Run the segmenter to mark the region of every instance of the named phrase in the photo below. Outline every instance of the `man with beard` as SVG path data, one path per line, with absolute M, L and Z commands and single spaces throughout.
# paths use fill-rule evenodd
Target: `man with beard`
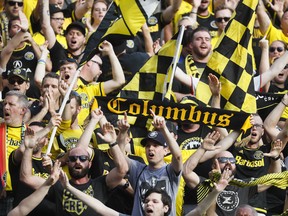
M 203 27 L 199 27 L 194 30 L 192 28 L 188 28 L 184 33 L 183 40 L 183 46 L 178 66 L 187 74 L 196 78 L 200 78 L 201 75 L 210 57 L 211 52 L 212 48 L 211 41 L 211 36 L 207 28 Z M 188 87 L 184 86 L 178 81 L 174 79 L 173 86 L 173 90 L 175 93 L 178 101 L 180 101 L 184 96 L 189 95 L 193 95 L 193 91 Z
M 69 151 L 67 164 L 69 169 L 69 173 L 71 177 L 70 184 L 85 193 L 98 199 L 104 203 L 107 201 L 110 191 L 118 185 L 119 185 L 125 175 L 127 174 L 128 168 L 125 158 L 116 142 L 116 137 L 111 136 L 114 140 L 110 142 L 110 147 L 116 166 L 108 175 L 94 179 L 90 179 L 88 173 L 91 166 L 90 156 L 87 150 L 81 147 L 75 147 Z M 47 197 L 54 199 L 56 206 L 56 212 L 58 216 L 75 215 L 95 215 L 92 209 L 90 208 L 63 187 L 59 181 L 50 190 Z M 25 149 L 25 150 L 22 162 L 21 171 L 21 179 L 23 182 L 36 189 L 40 187 L 45 182 L 42 178 L 31 175 L 31 160 L 33 145 L 32 145 Z M 111 127 L 106 130 L 110 131 L 114 130 L 114 127 Z M 30 139 L 36 139 L 34 136 Z

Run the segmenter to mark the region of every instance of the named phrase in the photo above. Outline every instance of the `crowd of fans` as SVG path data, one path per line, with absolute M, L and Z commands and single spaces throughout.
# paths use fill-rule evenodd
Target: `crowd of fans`
M 105 215 L 136 215 L 185 215 L 189 216 L 204 215 L 287 215 L 288 201 L 285 188 L 264 184 L 240 186 L 234 182 L 246 182 L 266 176 L 273 179 L 273 174 L 285 173 L 286 169 L 288 130 L 287 112 L 288 100 L 287 90 L 288 56 L 287 50 L 288 36 L 288 0 L 258 0 L 252 43 L 255 63 L 253 79 L 255 92 L 270 93 L 271 98 L 281 95 L 282 99 L 276 106 L 251 114 L 250 120 L 252 127 L 245 133 L 240 129 L 232 131 L 219 127 L 192 123 L 167 121 L 150 110 L 153 130 L 145 131 L 141 139 L 136 139 L 134 126 L 127 115 L 119 119 L 110 113 L 103 113 L 100 107 L 95 108 L 95 96 L 114 97 L 126 85 L 139 70 L 181 27 L 185 26 L 181 53 L 172 87 L 177 103 L 198 105 L 195 93 L 199 79 L 230 19 L 240 0 L 161 0 L 155 11 L 133 39 L 125 40 L 115 47 L 107 39 L 101 43 L 97 53 L 82 64 L 85 55 L 87 42 L 95 34 L 113 1 L 107 0 L 77 0 L 72 2 L 61 0 L 4 0 L 0 14 L 0 55 L 1 91 L 0 157 L 1 161 L 0 215 L 18 216 L 23 215 Z M 216 75 L 209 74 L 208 79 L 212 98 L 210 106 L 220 110 L 222 86 Z M 56 126 L 56 134 L 51 133 Z M 136 5 L 137 0 L 131 2 Z

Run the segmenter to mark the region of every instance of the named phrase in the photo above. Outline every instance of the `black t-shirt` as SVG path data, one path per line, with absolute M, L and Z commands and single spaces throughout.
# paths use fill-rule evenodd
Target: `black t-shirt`
M 224 191 L 223 191 L 217 196 L 216 201 L 216 212 L 218 216 L 234 216 L 237 207 L 243 204 L 248 204 L 249 199 L 254 195 L 257 194 L 258 187 L 257 186 L 245 187 L 240 187 L 228 185 L 225 189 Z M 207 184 L 205 180 L 207 179 L 200 177 L 200 184 L 194 189 L 198 189 L 201 184 Z M 208 183 L 210 186 L 211 188 L 211 183 Z M 212 190 L 212 188 L 209 189 Z
M 132 212 L 133 207 L 134 197 L 129 194 L 123 187 L 119 186 L 114 189 L 111 193 L 107 202 L 106 205 L 116 211 L 121 212 L 127 214 L 131 214 Z M 94 178 L 104 175 L 107 175 L 115 166 L 115 164 L 112 158 L 112 157 L 106 149 L 106 151 L 102 151 L 98 149 L 94 149 L 95 154 L 92 161 L 92 165 L 90 170 L 91 172 L 91 177 Z M 144 163 L 144 160 L 140 157 L 133 155 L 128 155 L 129 158 Z
M 51 187 L 48 193 L 48 197 L 55 197 L 56 207 L 56 214 L 54 215 L 61 216 L 74 216 L 72 215 L 79 216 L 79 215 L 86 216 L 97 215 L 94 210 L 88 207 L 88 206 L 78 199 L 71 193 L 67 190 L 63 188 L 59 180 L 56 184 Z M 96 198 L 105 204 L 108 198 L 109 194 L 109 190 L 106 184 L 106 176 L 104 176 L 94 179 L 90 179 L 87 183 L 79 185 L 75 185 L 70 181 L 71 185 L 81 191 L 91 196 Z
M 9 159 L 9 171 L 10 173 L 14 196 L 13 207 L 15 207 L 25 198 L 30 195 L 35 191 L 24 183 L 20 181 L 20 168 L 21 164 L 16 163 L 13 159 L 15 151 L 14 151 L 10 154 Z M 41 202 L 34 210 L 29 213 L 29 216 L 49 216 L 54 215 L 56 214 L 55 205 L 51 200 L 49 200 L 45 197 Z M 49 175 L 45 169 L 42 164 L 42 159 L 40 158 L 36 158 L 32 157 L 32 165 L 33 169 L 32 170 L 34 175 L 40 176 L 46 179 L 50 176 Z
M 27 91 L 26 93 L 27 97 L 35 98 L 39 98 L 40 96 L 40 91 L 38 87 L 36 85 L 34 81 L 35 70 L 37 65 L 37 61 L 38 61 L 35 53 L 31 45 L 29 44 L 24 44 L 26 45 L 22 48 L 18 50 L 14 50 L 7 64 L 6 68 L 6 72 L 5 72 L 1 75 L 6 79 L 11 71 L 16 68 L 21 68 L 25 69 L 29 77 L 30 87 Z M 6 87 L 3 92 L 4 92 L 4 94 L 10 90 Z

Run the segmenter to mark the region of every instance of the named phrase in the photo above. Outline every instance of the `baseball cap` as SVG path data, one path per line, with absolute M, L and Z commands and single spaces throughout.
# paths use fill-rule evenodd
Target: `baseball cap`
M 198 101 L 195 97 L 191 96 L 186 96 L 182 98 L 180 102 L 182 104 L 190 104 L 197 105 L 200 103 Z
M 50 15 L 52 15 L 59 12 L 64 12 L 60 9 L 62 8 L 57 7 L 59 6 L 55 4 L 49 4 L 49 9 Z
M 85 25 L 81 22 L 79 21 L 75 21 L 73 22 L 67 26 L 66 30 L 65 31 L 65 36 L 71 29 L 75 29 L 79 30 L 85 37 L 86 31 Z
M 8 78 L 8 80 L 12 78 L 13 77 L 17 76 L 26 81 L 29 81 L 29 78 L 27 73 L 25 69 L 21 68 L 17 68 L 13 70 L 9 73 Z
M 141 144 L 144 146 L 146 145 L 149 140 L 155 141 L 160 145 L 164 147 L 167 147 L 167 144 L 165 139 L 161 132 L 157 131 L 152 131 L 148 133 L 147 137 L 141 140 Z

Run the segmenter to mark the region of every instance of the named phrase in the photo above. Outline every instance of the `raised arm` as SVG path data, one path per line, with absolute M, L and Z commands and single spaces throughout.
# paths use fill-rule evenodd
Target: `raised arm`
M 167 23 L 170 23 L 174 17 L 177 11 L 179 10 L 182 0 L 174 0 L 170 3 L 172 4 L 168 6 L 162 13 L 163 20 Z
M 112 79 L 104 82 L 104 90 L 105 94 L 108 94 L 115 90 L 120 88 L 125 82 L 125 78 L 123 70 L 121 65 L 114 51 L 111 43 L 107 41 L 103 41 L 103 42 L 99 48 L 99 49 L 102 53 L 103 56 L 107 55 L 109 58 L 111 64 L 112 70 Z
M 220 148 L 215 150 L 216 151 L 207 151 L 201 159 L 200 162 L 203 162 L 214 157 L 214 156 L 222 151 L 224 151 L 226 150 L 234 144 L 240 134 L 240 131 L 232 131 L 230 134 L 223 139 L 219 141 L 216 145 L 216 146 L 220 146 Z
M 89 145 L 92 135 L 94 132 L 96 126 L 101 119 L 104 118 L 103 112 L 101 111 L 101 107 L 100 107 L 96 109 L 91 111 L 90 116 L 91 114 L 91 118 L 83 133 L 79 139 L 77 143 L 77 146 L 80 146 L 86 149 L 87 149 L 91 156 L 91 152 L 89 146 Z
M 219 109 L 222 107 L 220 107 L 221 97 L 221 83 L 220 83 L 218 78 L 214 75 L 210 73 L 208 76 L 209 86 L 210 92 L 211 90 L 212 98 L 211 103 L 211 107 Z M 221 134 L 220 139 L 222 139 L 228 135 L 227 129 L 218 127 L 213 127 L 213 130 L 217 131 Z
M 32 175 L 32 159 L 33 149 L 37 144 L 38 140 L 42 138 L 44 136 L 50 131 L 53 126 L 56 126 L 60 124 L 60 120 L 55 117 L 55 121 L 53 124 L 50 120 L 50 122 L 47 127 L 36 133 L 34 133 L 34 131 L 29 128 L 26 129 L 24 141 L 25 146 L 25 150 L 23 156 L 21 164 L 20 173 L 20 180 L 22 181 L 32 188 L 35 189 L 39 188 L 45 181 L 45 179 L 41 178 L 42 177 Z
M 163 117 L 155 115 L 155 114 L 150 108 L 150 111 L 153 117 L 153 121 L 152 123 L 154 127 L 162 133 L 168 145 L 170 151 L 172 155 L 172 160 L 171 164 L 175 173 L 177 174 L 181 172 L 183 168 L 182 155 L 180 148 L 178 144 L 171 134 L 166 125 L 165 119 Z
M 66 189 L 75 195 L 78 199 L 82 201 L 92 209 L 99 215 L 105 216 L 109 215 L 110 216 L 119 216 L 119 213 L 112 209 L 106 206 L 101 202 L 97 199 L 91 196 L 86 194 L 70 185 L 67 175 L 62 171 L 61 170 L 60 179 L 61 183 L 65 189 Z
M 206 212 L 209 208 L 215 201 L 217 197 L 226 187 L 229 183 L 229 181 L 233 178 L 229 176 L 229 172 L 228 170 L 224 170 L 219 181 L 220 182 L 214 183 L 214 187 L 212 191 L 198 204 L 196 208 L 191 211 L 187 214 L 184 216 L 199 216 L 206 215 Z
M 93 0 L 85 0 L 87 1 L 82 2 L 84 1 L 77 1 L 75 5 L 75 16 L 76 20 L 82 19 L 86 13 L 90 10 L 91 10 L 93 4 Z
M 42 51 L 36 67 L 34 77 L 34 81 L 38 87 L 40 89 L 41 89 L 42 81 L 46 73 L 46 63 L 48 59 L 49 50 L 47 49 L 48 45 L 48 41 L 45 41 L 44 45 L 41 48 Z
M 127 173 L 129 169 L 128 164 L 123 153 L 121 151 L 116 141 L 117 137 L 115 130 L 112 124 L 108 122 L 102 127 L 102 129 L 103 135 L 99 133 L 97 133 L 98 136 L 109 144 L 110 149 L 109 149 L 112 155 L 115 166 L 108 174 L 106 178 L 106 183 L 109 188 L 112 189 L 119 185 Z
M 214 131 L 212 133 L 208 133 L 206 137 L 204 138 L 203 142 L 196 152 L 189 157 L 184 164 L 183 169 L 183 177 L 188 187 L 193 188 L 194 188 L 200 183 L 200 179 L 198 175 L 193 171 L 199 163 L 201 159 L 206 151 L 211 151 L 213 152 L 221 147 L 214 146 L 217 140 L 219 139 L 220 135 L 218 132 Z
M 266 11 L 266 9 L 262 0 L 259 0 L 259 3 L 257 9 L 257 16 L 260 27 L 260 30 L 263 35 L 266 35 L 266 33 L 270 25 L 271 21 Z
M 127 118 L 127 114 L 125 111 L 124 116 L 124 118 L 119 120 L 117 123 L 117 124 L 119 131 L 117 138 L 117 141 L 119 146 L 121 150 L 124 154 L 127 152 L 131 152 L 130 145 L 126 149 L 126 142 L 128 134 L 128 131 L 130 127 L 130 123 L 129 125 Z
M 56 36 L 51 25 L 50 20 L 49 3 L 49 1 L 45 0 L 38 0 L 40 5 L 40 11 L 41 9 L 40 16 L 41 24 L 41 28 L 46 40 L 48 41 L 48 49 L 51 49 L 54 45 L 56 41 Z
M 268 71 L 263 72 L 261 75 L 261 86 L 259 87 L 263 87 L 264 86 L 274 78 L 280 73 L 282 72 L 282 71 L 285 67 L 288 62 L 288 52 L 287 50 L 284 54 L 275 61 L 274 62 L 271 66 Z
M 9 212 L 7 216 L 24 216 L 29 214 L 44 198 L 48 192 L 51 186 L 55 184 L 58 180 L 60 171 L 61 170 L 59 161 L 56 161 L 52 170 L 52 172 L 49 178 L 34 192 L 19 203 L 19 205 Z
M 277 128 L 277 124 L 280 119 L 281 116 L 286 107 L 287 104 L 288 106 L 288 94 L 285 94 L 282 99 L 280 103 L 272 110 L 266 118 L 264 122 L 265 133 L 268 135 L 270 140 L 275 140 L 280 131 Z

